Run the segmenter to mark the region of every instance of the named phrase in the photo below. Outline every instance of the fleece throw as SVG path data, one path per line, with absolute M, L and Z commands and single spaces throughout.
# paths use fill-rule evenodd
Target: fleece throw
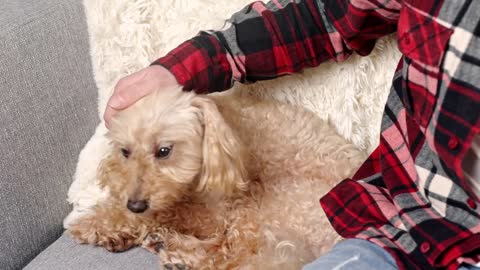
M 93 0 L 84 0 L 85 9 L 90 38 L 91 56 L 95 78 L 98 88 L 98 116 L 101 121 L 106 103 L 117 81 L 121 78 L 146 66 L 185 40 L 197 34 L 200 30 L 219 29 L 232 14 L 251 2 L 253 0 L 111 0 L 107 1 Z M 373 52 L 367 57 L 352 56 L 347 61 L 340 63 L 328 62 L 316 68 L 308 69 L 301 73 L 270 81 L 259 82 L 251 85 L 236 85 L 231 91 L 242 91 L 267 99 L 273 99 L 283 102 L 300 105 L 312 111 L 321 118 L 329 121 L 341 135 L 366 152 L 372 151 L 378 143 L 381 116 L 388 93 L 395 66 L 400 56 L 395 40 L 390 36 L 379 40 Z M 106 130 L 103 123 L 100 123 L 95 133 L 80 154 L 74 180 L 69 190 L 68 199 L 73 205 L 73 210 L 64 222 L 65 227 L 84 213 L 99 200 L 107 195 L 96 185 L 96 169 L 100 161 L 108 150 L 108 144 L 104 136 Z

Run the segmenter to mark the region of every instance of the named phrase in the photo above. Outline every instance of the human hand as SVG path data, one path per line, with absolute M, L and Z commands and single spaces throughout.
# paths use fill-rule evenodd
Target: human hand
M 172 73 L 160 65 L 152 65 L 119 80 L 114 89 L 114 91 L 107 104 L 104 114 L 105 126 L 109 129 L 109 125 L 112 118 L 116 113 L 132 105 L 143 97 L 158 89 L 167 88 L 174 86 L 178 86 L 178 83 Z

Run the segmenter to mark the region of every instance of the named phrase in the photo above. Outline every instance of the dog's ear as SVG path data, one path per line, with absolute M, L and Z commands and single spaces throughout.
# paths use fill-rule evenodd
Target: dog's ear
M 112 155 L 111 153 L 102 158 L 97 168 L 97 174 L 98 184 L 101 189 L 105 189 L 108 185 L 109 178 L 112 171 L 115 169 L 112 160 Z
M 204 125 L 203 144 L 203 157 L 201 173 L 200 173 L 196 190 L 198 192 L 230 195 L 240 190 L 246 190 L 248 183 L 248 177 L 245 165 L 246 152 L 243 144 L 224 119 L 213 101 L 205 97 L 197 96 L 192 100 L 192 105 L 200 109 L 202 121 Z

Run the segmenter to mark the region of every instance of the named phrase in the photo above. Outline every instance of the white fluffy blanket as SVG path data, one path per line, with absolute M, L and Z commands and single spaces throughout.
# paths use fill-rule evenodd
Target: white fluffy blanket
M 116 82 L 122 77 L 146 66 L 185 40 L 197 34 L 199 30 L 220 28 L 229 16 L 253 0 L 84 0 L 90 37 L 91 55 L 95 79 L 99 90 L 98 115 L 100 120 L 106 104 Z M 259 96 L 295 104 L 300 104 L 314 112 L 322 119 L 328 119 L 338 132 L 361 149 L 367 151 L 372 151 L 378 143 L 381 116 L 395 67 L 400 55 L 392 38 L 387 37 L 378 42 L 375 50 L 367 57 L 352 56 L 349 60 L 343 63 L 326 63 L 317 68 L 307 70 L 301 74 L 286 77 L 272 81 L 262 82 L 247 86 L 237 84 L 233 91 L 250 91 Z M 101 159 L 108 149 L 107 143 L 103 135 L 106 130 L 101 122 L 95 133 L 80 155 L 73 183 L 69 191 L 68 200 L 75 208 L 65 220 L 65 227 L 105 195 L 96 185 L 96 169 Z

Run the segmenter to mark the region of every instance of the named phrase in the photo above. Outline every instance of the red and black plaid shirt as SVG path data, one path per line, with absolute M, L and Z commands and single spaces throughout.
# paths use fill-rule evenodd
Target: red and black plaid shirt
M 321 204 L 335 229 L 342 237 L 367 239 L 383 247 L 395 258 L 399 269 L 457 269 L 461 263 L 477 263 L 480 259 L 480 219 L 478 199 L 464 178 L 461 166 L 462 159 L 480 128 L 480 1 L 474 0 L 295 0 L 274 0 L 268 3 L 256 2 L 237 13 L 229 20 L 224 30 L 204 32 L 186 42 L 155 62 L 168 68 L 185 88 L 206 92 L 220 91 L 230 88 L 234 81 L 247 82 L 274 78 L 299 71 L 306 67 L 314 67 L 327 60 L 343 61 L 354 52 L 361 55 L 368 55 L 374 47 L 376 39 L 390 33 L 397 32 L 398 46 L 403 55 L 395 74 L 391 91 L 384 111 L 380 144 L 352 179 L 346 179 L 320 200 Z

